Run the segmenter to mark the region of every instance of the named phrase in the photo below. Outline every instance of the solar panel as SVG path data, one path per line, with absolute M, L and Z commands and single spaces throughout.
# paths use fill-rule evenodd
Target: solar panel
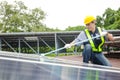
M 6 52 L 0 52 L 0 80 L 120 80 L 120 69 L 118 68 L 112 67 L 108 67 L 89 64 L 85 64 L 75 61 L 65 60 L 54 58 L 40 57 L 37 55 L 33 55 L 19 54 L 19 57 L 17 56 L 18 54 L 14 54 L 14 58 L 13 55 L 13 53 Z M 42 58 L 43 58 L 43 60 L 39 59 Z M 9 55 L 9 56 L 7 55 L 8 53 Z

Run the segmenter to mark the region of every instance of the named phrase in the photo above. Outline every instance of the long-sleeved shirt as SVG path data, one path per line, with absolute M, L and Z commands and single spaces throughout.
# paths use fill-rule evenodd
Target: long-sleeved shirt
M 74 43 L 77 43 L 84 40 L 88 39 L 86 34 L 85 31 L 81 31 L 81 32 L 74 41 L 76 42 Z M 101 42 L 101 38 L 99 37 L 100 38 L 95 38 L 93 41 L 96 47 L 98 47 L 98 46 Z M 89 30 L 91 37 L 96 37 L 94 36 L 100 35 L 98 30 L 97 27 L 94 33 L 93 33 L 90 31 Z M 86 42 L 78 44 L 75 45 L 78 46 L 79 46 L 83 44 L 86 45 L 84 44 L 89 44 L 89 41 L 86 41 Z M 101 31 L 105 31 L 107 30 L 103 30 Z M 106 39 L 106 38 L 105 37 L 105 39 Z
M 74 41 L 76 42 L 74 43 L 78 43 L 79 42 L 87 39 L 87 37 L 84 31 L 81 31 L 81 32 Z M 76 46 L 79 46 L 83 44 L 83 43 L 79 44 L 76 44 Z

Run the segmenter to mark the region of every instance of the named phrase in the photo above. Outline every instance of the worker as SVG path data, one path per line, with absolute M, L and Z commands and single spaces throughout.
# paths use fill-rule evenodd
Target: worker
M 99 27 L 96 27 L 96 18 L 94 16 L 88 15 L 90 16 L 86 16 L 84 20 L 84 24 L 86 25 L 86 29 L 79 34 L 77 38 L 70 43 L 65 45 L 64 47 L 66 48 L 70 48 L 72 46 L 77 46 L 84 45 L 84 49 L 82 54 L 83 58 L 83 62 L 85 63 L 89 63 L 91 60 L 91 63 L 99 65 L 108 66 L 112 66 L 108 60 L 104 55 L 103 53 L 102 55 L 102 47 L 106 39 L 107 40 L 114 41 L 113 35 L 109 33 L 105 30 L 103 30 Z M 90 39 L 89 40 L 80 44 L 75 44 L 81 41 L 86 40 L 86 39 Z M 104 33 L 103 36 L 97 37 L 99 38 L 92 39 L 90 38 L 95 37 L 99 35 L 103 35 L 101 34 Z

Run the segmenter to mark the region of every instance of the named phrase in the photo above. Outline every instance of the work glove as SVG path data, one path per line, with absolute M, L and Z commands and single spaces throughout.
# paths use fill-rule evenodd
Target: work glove
M 69 44 L 67 44 L 63 47 L 67 48 L 71 48 L 71 45 Z
M 107 32 L 103 32 L 102 31 L 101 36 L 105 36 L 109 33 Z

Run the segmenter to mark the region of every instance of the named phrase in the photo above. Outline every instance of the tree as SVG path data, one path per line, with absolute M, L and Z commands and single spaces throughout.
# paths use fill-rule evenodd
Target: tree
M 81 31 L 85 29 L 85 26 L 76 26 L 72 27 L 70 26 L 64 30 L 69 31 Z
M 103 27 L 103 22 L 104 24 L 103 18 L 101 16 L 97 16 L 96 19 L 96 26 L 101 27 Z
M 31 10 L 26 7 L 22 1 L 14 1 L 15 4 L 14 5 L 10 4 L 9 5 L 7 1 L 4 1 L 0 3 L 0 26 L 1 32 L 28 32 L 37 30 L 38 31 L 45 31 L 46 29 L 46 27 L 44 23 L 43 25 L 43 20 L 44 20 L 46 15 L 42 9 L 40 8 L 36 8 Z
M 120 7 L 118 10 L 114 10 L 110 8 L 107 8 L 103 14 L 102 17 L 98 16 L 97 17 L 97 21 L 96 19 L 97 23 L 97 26 L 99 26 L 103 27 L 103 25 L 105 29 L 120 29 Z

